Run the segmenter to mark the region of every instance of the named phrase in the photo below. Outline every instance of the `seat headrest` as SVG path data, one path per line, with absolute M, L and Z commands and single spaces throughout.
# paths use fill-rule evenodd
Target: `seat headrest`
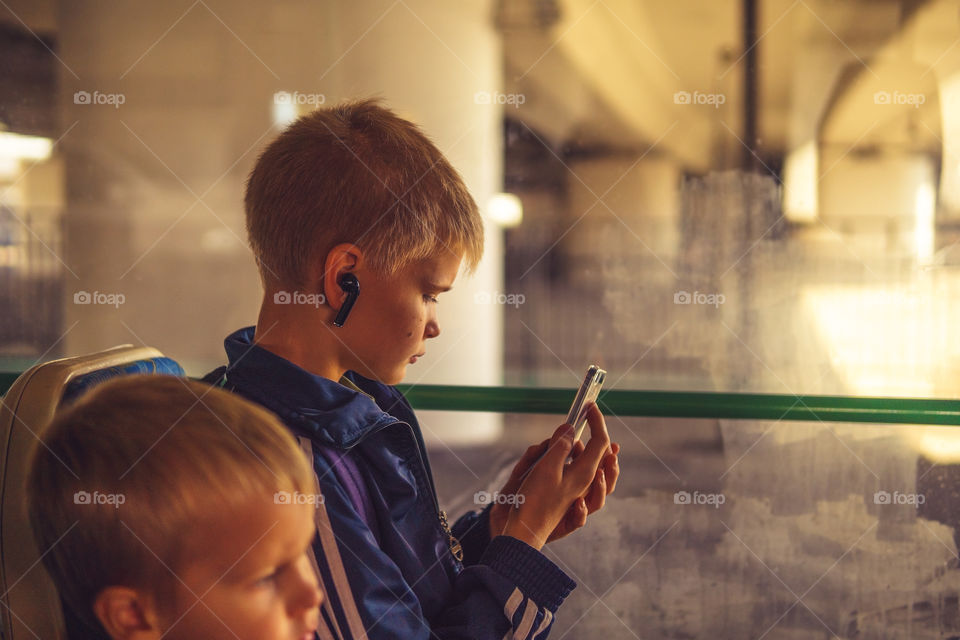
M 66 386 L 61 401 L 60 407 L 68 405 L 95 386 L 112 378 L 123 375 L 144 374 L 160 374 L 180 376 L 185 376 L 185 371 L 175 360 L 165 357 L 156 357 L 137 361 L 126 364 L 104 368 L 74 378 Z

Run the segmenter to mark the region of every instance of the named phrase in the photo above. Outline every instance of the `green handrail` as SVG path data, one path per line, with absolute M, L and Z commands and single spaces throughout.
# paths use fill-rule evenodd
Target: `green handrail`
M 620 390 L 614 389 L 601 392 L 598 401 L 605 413 L 625 417 L 652 417 L 843 422 L 942 425 L 960 425 L 960 400 L 882 397 L 860 397 L 804 395 Z M 426 410 L 478 411 L 508 413 L 567 414 L 574 389 L 397 384 L 414 408 Z M 0 371 L 0 394 L 5 393 L 20 373 Z
M 739 419 L 946 425 L 960 425 L 960 400 L 877 397 L 851 397 L 837 396 L 655 391 L 605 390 L 598 396 L 598 403 L 605 412 L 622 417 L 722 418 Z M 574 389 L 430 385 L 402 385 L 397 385 L 416 409 L 564 414 L 568 411 Z

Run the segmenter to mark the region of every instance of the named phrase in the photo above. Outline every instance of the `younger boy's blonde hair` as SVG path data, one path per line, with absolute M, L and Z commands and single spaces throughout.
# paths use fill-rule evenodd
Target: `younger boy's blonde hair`
M 290 433 L 272 413 L 236 395 L 195 381 L 163 375 L 132 375 L 103 383 L 57 415 L 40 436 L 42 443 L 33 451 L 27 483 L 27 501 L 31 525 L 43 560 L 64 601 L 89 628 L 104 633 L 92 609 L 97 594 L 109 586 L 127 586 L 153 595 L 162 611 L 171 606 L 178 572 L 205 551 L 194 537 L 208 518 L 247 506 L 251 500 L 275 501 L 276 492 L 314 493 L 315 479 L 309 464 Z
M 273 141 L 260 156 L 246 183 L 245 205 L 247 234 L 265 285 L 297 287 L 304 285 L 310 264 L 323 259 L 332 247 L 349 242 L 361 248 L 374 271 L 389 275 L 415 260 L 432 258 L 446 250 L 465 256 L 466 271 L 473 271 L 483 254 L 483 223 L 476 204 L 457 171 L 418 127 L 379 104 L 377 100 L 367 99 L 319 109 L 296 120 Z

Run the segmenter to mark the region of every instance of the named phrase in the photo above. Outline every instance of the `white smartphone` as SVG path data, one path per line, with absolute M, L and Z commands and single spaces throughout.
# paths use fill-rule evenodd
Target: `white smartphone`
M 574 440 L 578 441 L 587 423 L 586 411 L 587 405 L 591 402 L 595 402 L 605 379 L 606 371 L 592 364 L 588 369 L 584 379 L 580 386 L 565 421 L 574 427 Z
M 586 405 L 590 402 L 595 402 L 606 376 L 606 371 L 595 365 L 590 365 L 584 379 L 578 390 L 565 422 L 571 424 L 574 428 L 574 443 L 578 440 L 587 422 L 586 411 Z M 544 453 L 531 464 L 521 477 L 523 479 L 532 471 L 536 463 L 543 457 Z

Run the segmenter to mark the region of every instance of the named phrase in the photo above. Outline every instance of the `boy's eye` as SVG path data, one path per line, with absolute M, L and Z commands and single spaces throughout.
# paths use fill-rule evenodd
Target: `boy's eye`
M 423 295 L 425 301 L 429 302 L 438 303 L 438 299 L 434 296 L 427 294 Z
M 255 585 L 259 587 L 271 586 L 277 578 L 281 570 L 282 569 L 278 568 L 271 573 L 256 580 Z

